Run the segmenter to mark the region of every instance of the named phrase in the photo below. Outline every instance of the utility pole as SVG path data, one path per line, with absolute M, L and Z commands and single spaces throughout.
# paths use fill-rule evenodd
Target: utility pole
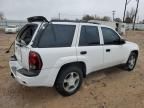
M 136 13 L 135 14 L 133 26 L 133 30 L 135 30 L 135 25 L 137 16 L 139 4 L 139 0 L 135 0 L 137 1 Z
M 115 18 L 115 12 L 117 11 L 113 10 L 112 12 L 113 18 L 113 22 Z
M 126 0 L 125 5 L 124 14 L 123 19 L 123 23 L 125 21 L 125 17 L 127 6 L 128 1 Z
M 61 17 L 59 12 L 58 16 L 60 21 L 60 17 Z

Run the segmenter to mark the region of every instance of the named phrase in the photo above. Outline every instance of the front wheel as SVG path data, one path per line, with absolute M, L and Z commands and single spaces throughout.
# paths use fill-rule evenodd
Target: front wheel
M 135 52 L 132 52 L 130 55 L 126 64 L 126 69 L 130 71 L 132 71 L 135 67 L 137 59 L 137 55 L 138 56 Z
M 56 90 L 62 95 L 65 96 L 69 96 L 75 93 L 76 92 L 77 92 L 80 87 L 82 83 L 83 78 L 82 74 L 82 70 L 79 68 L 74 66 L 70 66 L 62 70 L 61 71 L 59 74 L 57 79 L 55 85 Z

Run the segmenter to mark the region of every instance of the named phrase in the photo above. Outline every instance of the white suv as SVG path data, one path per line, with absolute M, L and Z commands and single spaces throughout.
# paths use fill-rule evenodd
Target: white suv
M 11 59 L 9 63 L 11 71 L 11 74 L 16 81 L 23 85 L 30 86 L 45 86 L 50 87 L 55 86 L 56 90 L 62 95 L 67 96 L 74 94 L 80 87 L 84 78 L 89 74 L 95 71 L 106 68 L 122 64 L 124 64 L 128 71 L 135 69 L 134 68 L 137 60 L 138 54 L 139 49 L 137 44 L 130 42 L 124 40 L 116 31 L 109 27 L 103 25 L 90 23 L 75 22 L 53 21 L 49 22 L 43 17 L 32 17 L 28 18 L 29 23 L 24 26 L 19 32 L 15 41 L 15 52 Z

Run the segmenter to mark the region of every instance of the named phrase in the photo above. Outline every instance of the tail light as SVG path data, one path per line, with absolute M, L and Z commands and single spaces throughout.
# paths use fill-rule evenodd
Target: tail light
M 32 70 L 41 70 L 42 66 L 42 61 L 39 54 L 33 51 L 30 51 L 29 56 L 29 69 Z

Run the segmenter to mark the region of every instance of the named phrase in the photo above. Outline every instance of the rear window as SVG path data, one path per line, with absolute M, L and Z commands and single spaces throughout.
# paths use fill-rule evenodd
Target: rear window
M 22 28 L 18 34 L 17 38 L 16 39 L 19 43 L 22 39 L 26 44 L 27 46 L 30 42 L 38 26 L 37 24 L 28 24 L 26 25 Z
M 53 24 L 48 24 L 46 28 L 44 30 L 41 35 L 41 37 L 39 41 L 38 47 L 40 48 L 44 48 L 57 47 L 69 47 L 71 46 L 74 35 L 75 30 L 76 26 L 74 25 L 69 25 Z

